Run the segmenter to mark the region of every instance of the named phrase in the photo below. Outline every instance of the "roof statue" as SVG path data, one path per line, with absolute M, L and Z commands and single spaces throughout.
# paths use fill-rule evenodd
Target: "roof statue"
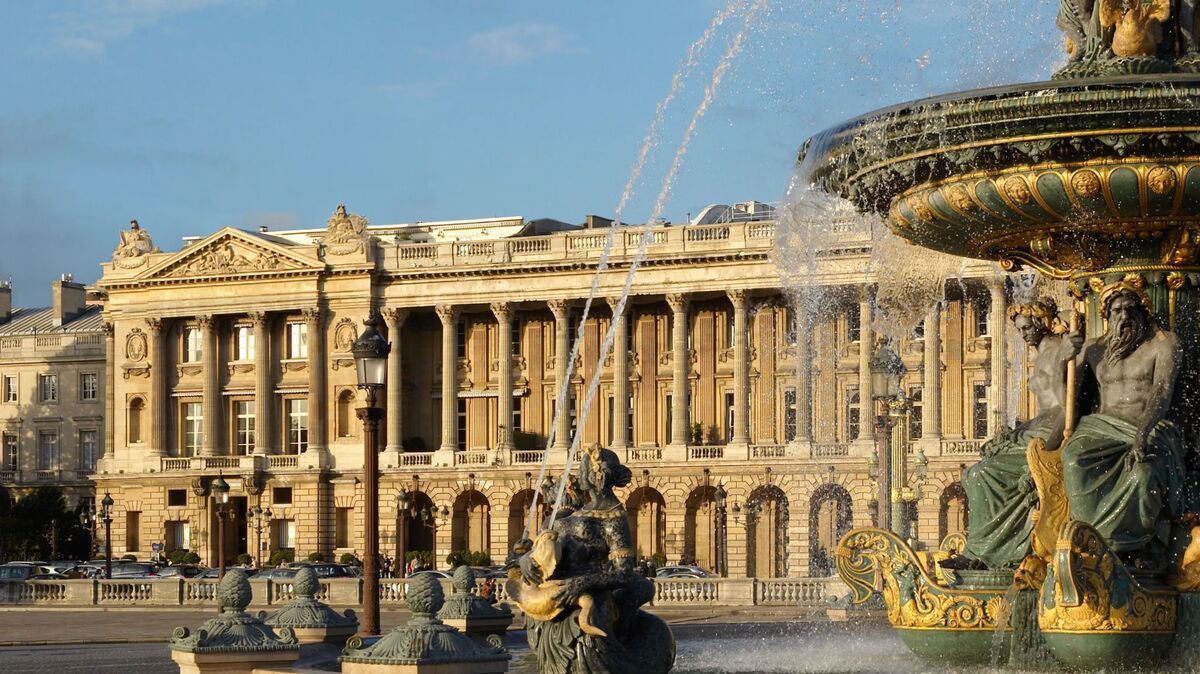
M 130 229 L 119 233 L 120 241 L 113 253 L 113 262 L 116 266 L 127 269 L 132 269 L 142 266 L 147 262 L 149 254 L 161 252 L 153 243 L 148 233 L 140 227 L 137 220 L 131 220 Z
M 338 204 L 335 212 L 327 222 L 327 228 L 324 243 L 328 253 L 334 255 L 348 255 L 360 252 L 364 250 L 367 237 L 366 229 L 369 221 L 363 216 L 356 214 L 348 214 L 344 204 Z

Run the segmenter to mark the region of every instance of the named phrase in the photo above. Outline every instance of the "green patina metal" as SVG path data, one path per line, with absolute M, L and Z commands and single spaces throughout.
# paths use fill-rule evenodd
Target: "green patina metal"
M 259 616 L 268 625 L 278 628 L 305 629 L 319 629 L 340 628 L 357 629 L 359 622 L 353 609 L 348 609 L 342 614 L 315 598 L 320 590 L 319 579 L 310 567 L 302 567 L 297 573 L 293 581 L 294 599 L 278 611 L 268 614 L 260 611 Z
M 475 572 L 468 566 L 462 565 L 454 570 L 453 579 L 454 591 L 437 614 L 440 620 L 471 619 L 511 619 L 514 615 L 507 605 L 496 606 L 475 594 L 476 580 Z
M 291 629 L 285 627 L 276 632 L 259 618 L 248 614 L 245 610 L 252 598 L 251 588 L 245 572 L 240 569 L 230 569 L 220 583 L 217 592 L 218 604 L 222 611 L 220 615 L 207 621 L 193 634 L 185 627 L 176 628 L 169 643 L 171 650 L 195 653 L 248 653 L 278 651 L 299 651 L 299 646 Z

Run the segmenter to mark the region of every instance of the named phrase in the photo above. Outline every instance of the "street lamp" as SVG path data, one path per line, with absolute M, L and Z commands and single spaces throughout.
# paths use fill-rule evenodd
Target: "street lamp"
M 262 542 L 261 537 L 262 530 L 268 526 L 274 516 L 269 507 L 265 510 L 261 508 L 261 505 L 256 505 L 251 514 L 252 516 L 251 523 L 256 535 L 255 538 L 255 564 L 257 568 L 262 568 L 261 559 Z
M 888 342 L 880 344 L 870 362 L 873 389 L 878 405 L 877 426 L 880 431 L 873 461 L 869 462 L 868 469 L 876 474 L 879 490 L 880 524 L 888 526 L 901 540 L 909 537 L 911 519 L 908 506 L 919 498 L 919 487 L 924 480 L 928 462 L 922 452 L 916 458 L 916 485 L 910 489 L 908 476 L 909 416 L 910 406 L 901 384 L 905 368 L 901 358 Z
M 111 559 L 112 557 L 111 536 L 112 507 L 115 502 L 107 491 L 101 503 L 102 505 L 100 515 L 105 525 L 105 575 L 106 579 L 112 579 L 112 568 Z
M 717 569 L 715 570 L 718 576 L 725 577 L 727 573 L 727 552 L 728 540 L 727 517 L 727 493 L 722 484 L 719 483 L 714 494 L 715 499 L 717 516 L 717 534 L 718 548 L 716 558 Z
M 401 487 L 400 491 L 396 496 L 398 517 L 397 528 L 398 547 L 397 564 L 400 570 L 399 577 L 405 577 L 403 572 L 407 564 L 407 533 L 408 520 L 412 516 L 409 510 L 411 501 L 411 497 L 405 488 Z
M 218 558 L 218 579 L 223 578 L 225 571 L 225 527 L 226 509 L 230 487 L 220 473 L 211 486 L 212 493 L 216 503 L 216 509 L 218 517 L 218 534 L 217 538 Z
M 392 347 L 377 330 L 378 321 L 373 313 L 364 323 L 367 328 L 353 345 L 352 351 L 356 366 L 358 388 L 365 390 L 365 405 L 357 410 L 357 417 L 364 423 L 365 532 L 363 570 L 364 574 L 364 616 L 361 631 L 367 635 L 379 635 L 378 508 L 378 441 L 379 425 L 385 411 L 375 406 L 377 394 L 386 386 L 388 356 Z

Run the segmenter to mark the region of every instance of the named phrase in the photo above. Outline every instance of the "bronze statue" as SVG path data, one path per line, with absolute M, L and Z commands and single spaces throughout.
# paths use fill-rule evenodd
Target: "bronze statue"
M 1069 334 L 1072 352 L 1080 352 L 1077 361 L 1079 383 L 1076 408 L 1085 414 L 1062 450 L 1063 477 L 1071 518 L 1093 526 L 1118 554 L 1152 568 L 1162 565 L 1170 531 L 1170 517 L 1182 515 L 1183 434 L 1166 418 L 1183 357 L 1176 334 L 1160 328 L 1151 315 L 1149 298 L 1138 285 L 1124 281 L 1106 287 L 1102 296 L 1101 315 L 1107 320 L 1107 334 L 1084 343 L 1080 333 Z
M 535 540 L 510 571 L 507 590 L 526 613 L 528 641 L 542 672 L 561 674 L 658 674 L 668 672 L 674 664 L 675 646 L 670 630 L 661 619 L 639 609 L 654 597 L 654 584 L 636 572 L 633 545 L 627 514 L 612 488 L 629 484 L 632 475 L 612 451 L 592 445 L 585 451 L 578 472 L 578 489 L 584 505 L 568 515 L 557 517 Z
M 983 459 L 964 471 L 962 481 L 970 506 L 967 544 L 962 553 L 941 562 L 940 567 L 955 569 L 1014 568 L 1030 553 L 1032 526 L 1028 513 L 1036 506 L 1037 497 L 1026 458 L 1027 448 L 1033 439 L 1041 439 L 1049 448 L 1057 448 L 1062 442 L 1064 426 L 1065 362 L 1074 356 L 1071 342 L 1064 336 L 1068 328 L 1059 318 L 1056 304 L 1052 299 L 1044 298 L 1032 303 L 1012 306 L 1008 314 L 1025 343 L 1037 350 L 1034 371 L 1028 386 L 1038 402 L 1039 415 L 990 439 L 982 448 Z

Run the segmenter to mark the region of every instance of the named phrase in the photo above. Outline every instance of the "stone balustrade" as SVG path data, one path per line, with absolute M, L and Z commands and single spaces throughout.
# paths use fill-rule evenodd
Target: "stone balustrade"
M 172 579 L 151 579 L 0 581 L 0 606 L 31 606 L 64 607 L 215 606 L 217 581 L 213 579 Z M 793 578 L 771 579 L 743 578 L 656 579 L 654 606 L 706 605 L 711 606 L 765 606 L 824 607 L 830 594 L 836 594 L 844 586 L 835 578 Z M 362 579 L 322 579 L 318 599 L 335 606 L 356 606 L 362 603 Z M 295 597 L 291 580 L 251 579 L 255 606 L 283 605 Z M 407 583 L 404 579 L 380 579 L 380 599 L 383 606 L 401 606 L 406 599 Z M 502 581 L 494 585 L 501 601 L 507 600 Z M 452 590 L 450 580 L 443 580 L 444 590 L 449 594 Z

